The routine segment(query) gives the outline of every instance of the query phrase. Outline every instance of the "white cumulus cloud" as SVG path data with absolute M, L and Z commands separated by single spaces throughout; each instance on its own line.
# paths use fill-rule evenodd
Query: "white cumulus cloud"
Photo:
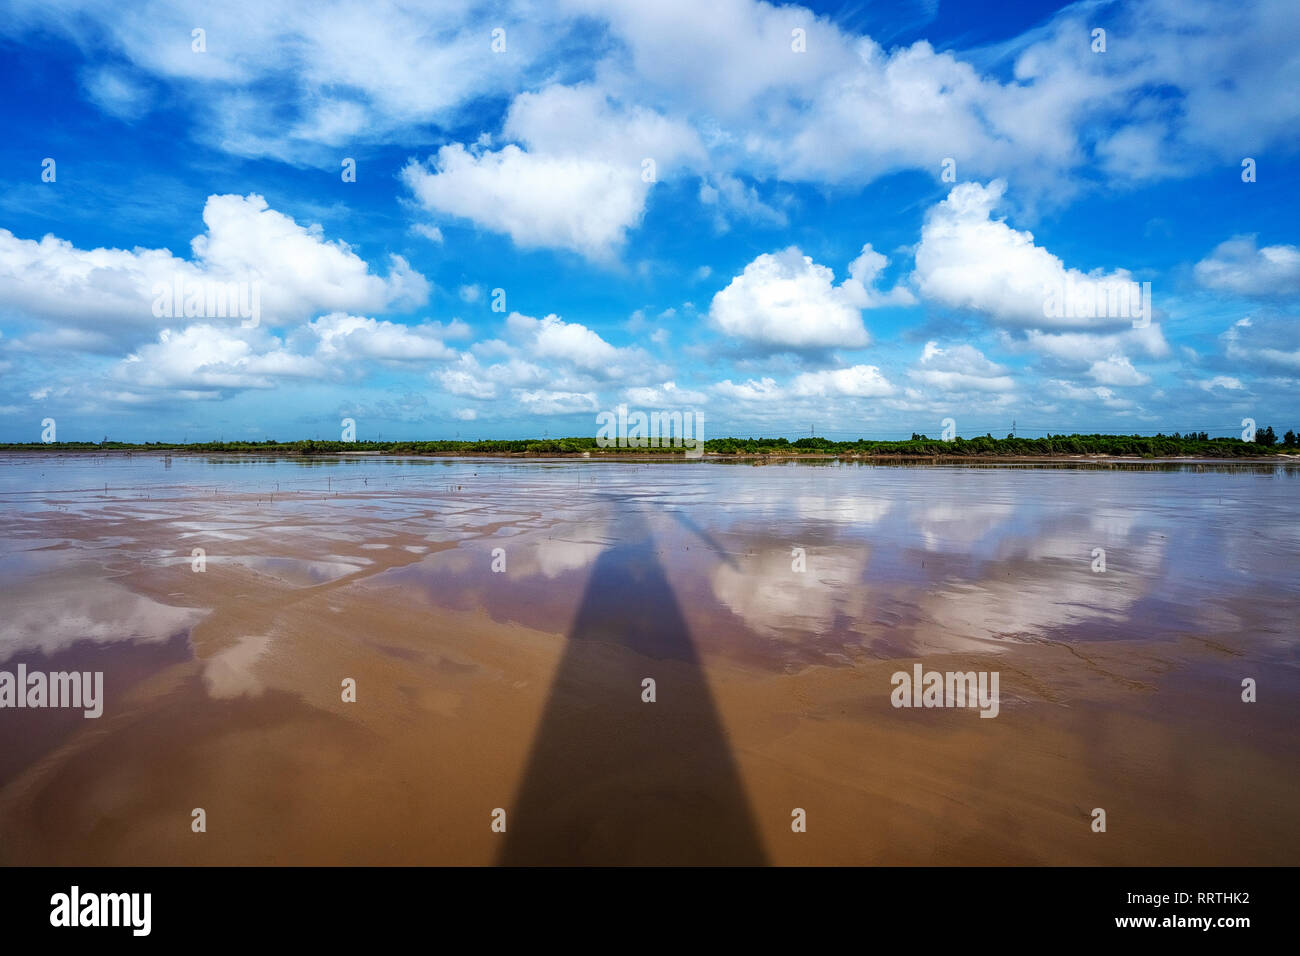
M 994 180 L 986 186 L 972 182 L 959 184 L 927 214 L 916 256 L 916 267 L 913 280 L 923 297 L 950 307 L 970 309 L 984 313 L 999 325 L 1043 329 L 1112 329 L 1132 324 L 1132 317 L 1071 315 L 1068 308 L 1063 316 L 1048 315 L 1045 306 L 1050 295 L 1065 296 L 1071 287 L 1097 288 L 1100 283 L 1128 283 L 1134 280 L 1127 270 L 1085 272 L 1065 266 L 1061 259 L 1035 243 L 1031 232 L 1014 229 L 992 214 L 1007 189 L 1004 180 Z
M 1220 244 L 1204 259 L 1197 263 L 1194 270 L 1197 280 L 1205 287 L 1246 296 L 1275 297 L 1300 295 L 1300 248 L 1293 245 L 1276 245 L 1257 247 L 1256 236 L 1235 236 Z
M 761 254 L 713 298 L 709 315 L 715 327 L 726 334 L 766 350 L 813 350 L 833 348 L 858 348 L 867 345 L 870 339 L 862 321 L 863 287 L 857 278 L 836 287 L 832 270 L 806 256 L 793 245 L 781 252 Z

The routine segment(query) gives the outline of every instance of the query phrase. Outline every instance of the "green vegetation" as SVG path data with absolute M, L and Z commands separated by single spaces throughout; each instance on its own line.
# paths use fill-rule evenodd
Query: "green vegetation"
M 1217 458 L 1251 457 L 1300 451 L 1300 439 L 1290 430 L 1279 446 L 1271 427 L 1257 432 L 1254 444 L 1236 438 L 1212 438 L 1206 433 L 1144 436 L 1091 434 L 1051 435 L 1039 438 L 982 436 L 969 439 L 959 437 L 949 442 L 914 433 L 909 441 L 875 441 L 864 438 L 848 443 L 813 437 L 790 442 L 785 439 L 719 439 L 706 441 L 708 452 L 723 454 L 784 454 L 817 453 L 841 456 L 898 457 L 1053 457 L 1076 455 L 1151 458 L 1180 457 Z
M 985 436 L 948 442 L 917 434 L 907 441 L 836 441 L 820 437 L 805 437 L 792 442 L 784 438 L 722 438 L 706 440 L 705 449 L 712 456 L 815 456 L 943 458 L 1054 457 L 1074 455 L 1150 458 L 1181 457 L 1216 458 L 1254 457 L 1300 452 L 1300 437 L 1289 429 L 1279 442 L 1271 427 L 1259 430 L 1252 444 L 1236 438 L 1211 438 L 1205 433 L 1144 436 L 1136 435 L 1050 435 L 1041 438 Z M 1 451 L 57 452 L 99 451 L 262 454 L 301 456 L 336 455 L 342 453 L 445 456 L 457 455 L 560 456 L 684 455 L 684 448 L 600 448 L 593 436 L 542 440 L 412 441 L 223 441 L 192 443 L 62 442 L 0 443 Z

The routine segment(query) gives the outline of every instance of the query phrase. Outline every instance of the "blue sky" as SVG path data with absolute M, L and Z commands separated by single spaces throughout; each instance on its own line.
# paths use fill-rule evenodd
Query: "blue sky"
M 1243 417 L 1283 430 L 1300 425 L 1293 397 L 1300 372 L 1298 213 L 1300 33 L 1291 3 L 863 4 L 779 6 L 742 0 L 636 3 L 133 3 L 125 12 L 94 3 L 0 2 L 0 116 L 0 440 L 37 440 L 48 417 L 62 440 L 336 439 L 347 416 L 361 438 L 460 438 L 595 434 L 597 413 L 618 406 L 702 411 L 707 436 L 816 433 L 838 438 L 937 435 L 950 416 L 960 435 L 1083 431 L 1240 433 Z M 1140 291 L 1149 282 L 1151 315 L 1043 308 L 1055 290 Z M 219 308 L 213 289 L 244 296 L 245 315 Z

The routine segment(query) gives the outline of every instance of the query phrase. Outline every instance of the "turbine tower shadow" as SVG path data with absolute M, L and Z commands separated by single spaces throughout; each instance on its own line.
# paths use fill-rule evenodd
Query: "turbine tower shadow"
M 519 791 L 514 799 L 499 865 L 761 865 L 767 861 L 714 701 L 684 618 L 654 551 L 654 540 L 646 521 L 623 499 L 613 503 L 621 538 L 597 557 L 548 698 Z M 643 701 L 643 679 L 655 680 L 656 702 Z

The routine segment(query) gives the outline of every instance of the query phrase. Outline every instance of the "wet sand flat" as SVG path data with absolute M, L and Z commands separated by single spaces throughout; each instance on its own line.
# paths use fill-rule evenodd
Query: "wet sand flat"
M 55 710 L 0 709 L 0 864 L 171 864 L 1291 864 L 1300 863 L 1300 678 L 1294 622 L 1300 579 L 1295 466 L 1197 466 L 1093 469 L 459 460 L 282 460 L 0 455 L 0 670 L 102 670 L 107 697 L 101 719 Z M 999 672 L 1000 712 L 892 707 L 891 675 L 920 663 L 926 670 Z M 1258 702 L 1242 702 L 1242 679 L 1257 681 Z M 206 811 L 207 833 L 191 832 L 192 809 Z M 1107 832 L 1092 831 L 1093 808 L 1106 809 Z M 791 831 L 794 809 L 806 812 L 807 832 Z M 355 680 L 356 702 L 342 700 L 343 680 Z M 505 833 L 491 828 L 495 810 L 505 810 Z

